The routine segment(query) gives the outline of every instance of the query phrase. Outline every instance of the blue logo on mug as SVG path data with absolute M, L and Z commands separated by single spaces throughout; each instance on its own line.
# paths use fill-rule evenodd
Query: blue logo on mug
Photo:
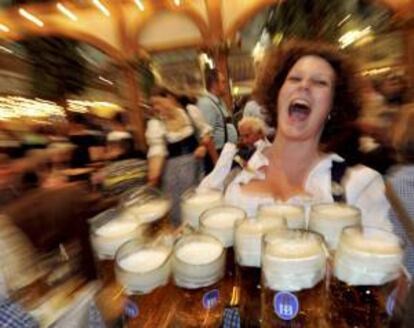
M 297 315 L 299 311 L 299 302 L 297 297 L 293 294 L 289 292 L 279 292 L 275 294 L 273 302 L 274 311 L 279 318 L 283 320 L 290 320 L 294 319 Z
M 206 309 L 211 309 L 215 307 L 218 303 L 219 299 L 219 291 L 218 289 L 214 289 L 214 290 L 209 291 L 204 294 L 202 300 L 203 307 Z
M 130 318 L 136 318 L 139 314 L 139 309 L 137 305 L 133 302 L 129 300 L 127 300 L 124 311 L 125 315 Z

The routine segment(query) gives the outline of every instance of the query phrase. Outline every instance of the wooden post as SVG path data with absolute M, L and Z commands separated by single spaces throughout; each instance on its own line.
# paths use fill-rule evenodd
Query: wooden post
M 120 44 L 124 52 L 125 56 L 124 62 L 121 63 L 122 75 L 126 86 L 125 99 L 128 105 L 127 108 L 128 112 L 127 113 L 129 121 L 132 127 L 132 131 L 134 138 L 136 148 L 145 152 L 147 147 L 145 137 L 145 127 L 144 116 L 140 107 L 141 95 L 134 66 L 134 58 L 136 49 L 135 44 L 128 33 L 123 7 L 113 2 L 110 4 L 117 23 L 118 33 Z
M 414 92 L 414 28 L 408 28 L 403 30 L 403 38 L 405 50 L 405 56 L 406 71 L 406 75 L 408 79 L 410 93 Z

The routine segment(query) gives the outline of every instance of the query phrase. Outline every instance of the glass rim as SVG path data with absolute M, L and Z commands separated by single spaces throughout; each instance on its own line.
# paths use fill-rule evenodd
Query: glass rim
M 214 213 L 214 212 L 219 210 L 220 209 L 229 209 L 238 211 L 238 212 L 243 214 L 243 217 L 237 218 L 234 223 L 239 220 L 243 220 L 247 219 L 247 213 L 242 209 L 236 206 L 224 204 L 222 205 L 215 206 L 205 210 L 200 214 L 199 221 L 199 226 L 206 226 L 203 221 L 210 215 L 208 214 Z
M 141 195 L 154 196 L 158 196 L 158 198 L 154 197 L 147 200 L 156 199 L 160 199 L 169 201 L 169 207 L 168 212 L 172 207 L 172 197 L 169 193 L 165 192 L 158 188 L 150 186 L 144 186 L 136 187 L 126 191 L 119 196 L 119 201 L 118 208 L 124 209 L 125 208 L 136 205 L 136 203 L 139 203 L 140 199 L 133 199 L 138 198 L 137 196 Z
M 117 215 L 118 215 L 122 212 L 116 207 L 111 207 L 111 208 L 104 210 L 88 220 L 89 227 L 89 231 L 91 235 L 100 237 L 100 235 L 96 234 L 96 230 L 102 227 L 110 222 L 115 220 L 117 219 Z
M 204 189 L 199 190 L 197 184 L 186 189 L 180 196 L 180 201 L 187 201 L 194 195 L 201 195 L 211 193 L 215 193 L 220 194 L 221 198 L 223 197 L 223 193 L 220 189 L 216 188 L 212 188 Z
M 134 254 L 144 249 L 149 249 L 153 248 L 158 244 L 152 242 L 144 241 L 138 238 L 134 238 L 124 243 L 119 247 L 115 253 L 114 259 L 115 263 L 114 262 L 115 269 L 125 273 L 136 275 L 144 275 L 152 272 L 158 270 L 166 265 L 171 257 L 173 248 L 166 245 L 159 245 L 164 247 L 168 250 L 167 255 L 163 262 L 155 268 L 149 271 L 141 272 L 130 271 L 123 268 L 119 265 L 119 261 L 132 254 Z M 136 244 L 136 249 L 133 248 L 134 251 L 127 253 L 124 257 L 120 258 L 121 252 L 125 250 L 125 248 L 129 247 L 133 244 Z
M 343 235 L 344 235 L 349 231 L 353 230 L 358 229 L 359 232 L 362 232 L 361 236 L 364 236 L 363 231 L 364 233 L 364 230 L 372 231 L 376 231 L 389 236 L 395 239 L 398 243 L 401 248 L 402 251 L 404 252 L 407 245 L 407 241 L 401 236 L 395 233 L 391 230 L 387 230 L 383 228 L 374 226 L 359 224 L 354 225 L 348 226 L 343 228 L 340 234 L 338 245 L 338 247 L 340 243 Z
M 180 263 L 181 263 L 195 267 L 205 267 L 209 266 L 213 263 L 220 259 L 225 253 L 226 252 L 226 248 L 220 240 L 214 236 L 209 234 L 197 231 L 192 233 L 188 234 L 182 236 L 176 240 L 175 241 L 172 250 L 172 255 L 173 259 Z M 179 243 L 185 243 L 185 239 L 190 238 L 194 238 L 197 237 L 207 238 L 221 246 L 221 251 L 219 255 L 220 256 L 218 256 L 208 263 L 198 264 L 192 264 L 185 261 L 179 258 L 176 254 L 177 250 L 183 246 Z
M 326 202 L 322 202 L 320 203 L 316 203 L 311 205 L 309 214 L 311 215 L 311 214 L 316 212 L 317 213 L 323 208 L 330 207 L 334 207 L 334 206 L 351 209 L 352 210 L 356 212 L 348 214 L 347 214 L 340 217 L 345 217 L 347 218 L 355 215 L 356 214 L 362 217 L 362 213 L 360 208 L 354 205 L 343 202 L 331 202 L 333 203 Z

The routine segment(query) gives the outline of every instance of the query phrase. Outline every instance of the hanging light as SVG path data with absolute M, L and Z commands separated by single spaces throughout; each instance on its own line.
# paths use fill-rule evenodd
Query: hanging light
M 93 4 L 106 16 L 108 17 L 110 16 L 110 12 L 109 11 L 99 0 L 93 0 Z
M 64 15 L 73 21 L 75 21 L 75 23 L 78 19 L 76 15 L 72 13 L 69 9 L 62 4 L 61 3 L 57 3 L 57 9 Z
M 0 31 L 5 32 L 6 32 L 6 33 L 10 31 L 9 27 L 3 24 L 0 24 Z
M 140 10 L 143 11 L 145 10 L 144 6 L 141 0 L 134 0 L 135 3 Z
M 30 13 L 26 10 L 20 7 L 18 11 L 21 16 L 22 16 L 36 25 L 40 27 L 43 27 L 45 23 L 38 18 L 32 14 Z

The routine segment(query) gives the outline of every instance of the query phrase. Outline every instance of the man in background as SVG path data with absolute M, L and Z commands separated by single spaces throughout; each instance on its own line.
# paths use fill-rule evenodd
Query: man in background
M 213 129 L 212 133 L 215 146 L 216 149 L 219 154 L 227 142 L 237 143 L 237 131 L 232 123 L 230 114 L 226 105 L 222 98 L 225 94 L 227 85 L 224 76 L 218 70 L 214 69 L 206 72 L 206 84 L 207 92 L 197 101 L 197 106 L 201 111 L 207 122 Z M 206 155 L 205 166 L 205 173 L 209 173 L 213 169 L 214 164 L 210 157 Z

